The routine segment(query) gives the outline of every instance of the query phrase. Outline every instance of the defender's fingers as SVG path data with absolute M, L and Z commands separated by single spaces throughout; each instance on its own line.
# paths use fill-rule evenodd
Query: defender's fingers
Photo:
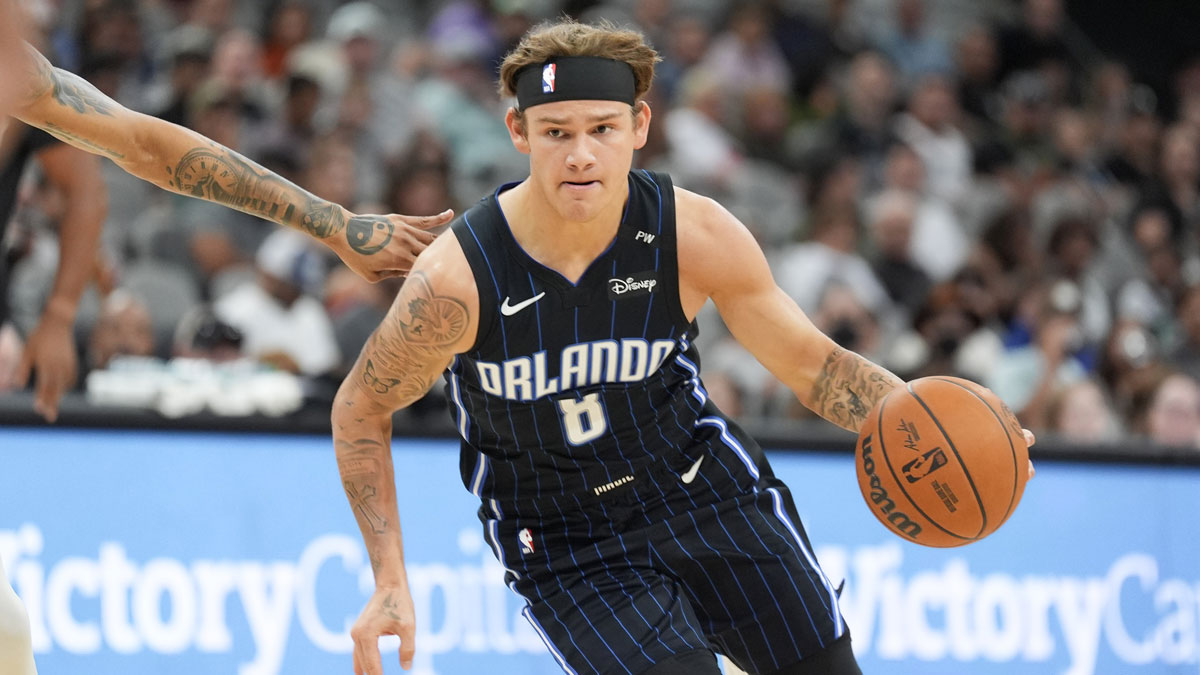
M 415 217 L 413 216 L 401 216 L 401 219 L 408 224 L 423 229 L 428 229 L 442 225 L 450 221 L 453 217 L 454 213 L 452 209 L 448 209 L 440 213 L 432 216 Z
M 1032 446 L 1036 442 L 1036 438 L 1032 431 L 1026 429 L 1022 429 L 1027 446 Z
M 422 247 L 426 246 L 436 240 L 439 235 L 424 229 L 420 229 L 412 228 L 407 231 L 408 235 L 415 241 L 422 245 Z
M 63 393 L 65 378 L 62 374 L 40 370 L 35 395 L 34 408 L 41 416 L 49 422 L 56 422 L 58 405 Z

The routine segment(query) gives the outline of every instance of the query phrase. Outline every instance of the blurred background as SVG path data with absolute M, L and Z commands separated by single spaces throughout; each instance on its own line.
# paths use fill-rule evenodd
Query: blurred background
M 664 57 L 648 99 L 655 119 L 636 166 L 671 172 L 677 184 L 721 201 L 750 228 L 766 252 L 780 286 L 836 341 L 908 377 L 953 373 L 992 387 L 1038 436 L 1039 476 L 1010 525 L 990 540 L 947 556 L 903 544 L 868 519 L 850 478 L 850 438 L 818 420 L 731 338 L 710 305 L 698 317 L 709 394 L 769 446 L 798 497 L 825 564 L 850 581 L 848 619 L 871 672 L 1196 673 L 1200 667 L 1200 526 L 1200 142 L 1200 3 L 1188 0 L 774 0 L 729 3 L 717 0 L 380 0 L 30 0 L 44 53 L 127 106 L 195 129 L 352 211 L 420 215 L 467 208 L 499 183 L 525 177 L 528 163 L 509 143 L 494 79 L 499 60 L 528 27 L 560 13 L 636 26 Z M 332 549 L 357 576 L 356 536 L 327 452 L 328 407 L 338 383 L 394 297 L 399 281 L 368 285 L 304 237 L 231 210 L 165 193 L 105 162 L 101 170 L 107 201 L 100 246 L 74 328 L 81 372 L 55 430 L 41 425 L 27 391 L 0 392 L 0 549 L 20 594 L 48 608 L 39 648 L 42 658 L 105 654 L 113 661 L 61 661 L 74 671 L 145 672 L 226 672 L 328 672 L 345 665 L 342 605 L 307 607 L 325 620 L 296 651 L 256 626 L 296 579 L 262 561 L 300 557 L 325 525 L 272 540 L 273 523 L 293 520 L 297 485 L 345 533 Z M 7 382 L 54 289 L 59 234 L 82 198 L 14 127 L 0 144 L 0 171 L 18 184 L 0 256 L 0 383 Z M 458 510 L 428 538 L 470 530 L 472 509 L 455 482 L 453 433 L 440 390 L 397 416 L 397 434 L 430 438 L 425 462 L 442 467 L 436 486 L 417 484 L 402 512 Z M 432 546 L 427 569 L 433 626 L 489 610 L 454 603 L 486 596 L 500 584 L 437 585 L 463 555 L 484 572 L 497 572 L 464 537 Z M 89 529 L 40 480 L 57 475 L 89 509 L 132 476 L 179 517 L 135 527 L 110 503 Z M 160 629 L 190 618 L 197 633 L 148 639 L 101 622 L 105 578 L 150 573 L 139 608 Z M 517 666 L 423 665 L 424 672 L 556 672 L 530 632 L 508 640 L 462 626 L 456 648 L 467 654 L 518 654 Z M 187 614 L 182 588 L 215 588 L 195 566 L 223 556 L 222 588 L 245 587 L 245 616 L 232 632 L 213 617 L 227 595 Z M 310 461 L 323 479 L 274 480 L 281 467 Z M 251 645 L 276 645 L 280 660 L 253 661 Z M 49 570 L 95 558 L 87 574 L 69 566 L 57 587 Z M 71 633 L 95 618 L 95 643 Z M 936 588 L 961 590 L 962 605 Z

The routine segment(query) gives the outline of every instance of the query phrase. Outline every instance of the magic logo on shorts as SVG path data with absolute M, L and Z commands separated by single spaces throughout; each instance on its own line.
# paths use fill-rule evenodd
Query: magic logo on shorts
M 556 67 L 555 63 L 544 64 L 542 75 L 542 93 L 553 93 L 555 89 Z

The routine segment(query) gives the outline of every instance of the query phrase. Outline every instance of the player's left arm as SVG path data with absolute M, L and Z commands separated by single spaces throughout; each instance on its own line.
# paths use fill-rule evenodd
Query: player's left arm
M 37 377 L 34 405 L 36 411 L 50 422 L 56 420 L 58 404 L 64 392 L 74 386 L 77 374 L 76 350 L 73 335 L 74 321 L 80 298 L 93 273 L 101 229 L 107 214 L 107 193 L 101 172 L 98 158 L 65 144 L 55 144 L 38 153 L 37 158 L 48 181 L 60 190 L 64 197 L 65 207 L 59 226 L 59 261 L 51 291 L 36 328 L 29 336 L 15 375 L 16 385 L 24 387 L 31 371 L 36 371 Z
M 841 348 L 817 328 L 793 300 L 775 283 L 763 252 L 745 226 L 715 201 L 677 188 L 677 221 L 681 230 L 678 241 L 682 301 L 690 317 L 711 297 L 733 336 L 810 409 L 838 426 L 857 432 L 875 403 L 904 382 L 886 369 L 849 350 Z
M 415 648 L 415 617 L 405 568 L 391 450 L 392 413 L 423 397 L 456 355 L 469 349 L 477 329 L 478 297 L 471 271 L 454 236 L 440 238 L 420 257 L 385 318 L 371 335 L 334 400 L 331 416 L 336 457 L 343 487 L 362 533 L 374 574 L 377 588 L 351 631 L 354 642 L 354 668 L 356 675 L 381 675 L 378 636 L 391 633 L 401 637 L 400 659 L 405 668 L 411 665 Z

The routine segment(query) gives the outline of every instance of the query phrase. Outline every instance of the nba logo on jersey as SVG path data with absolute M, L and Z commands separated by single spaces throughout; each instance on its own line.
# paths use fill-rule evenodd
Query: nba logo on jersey
M 542 81 L 543 93 L 553 93 L 555 90 L 556 63 L 544 64 L 542 76 Z
M 533 539 L 531 528 L 524 528 L 518 532 L 518 538 L 521 545 L 521 550 L 522 554 L 530 554 L 534 552 Z

